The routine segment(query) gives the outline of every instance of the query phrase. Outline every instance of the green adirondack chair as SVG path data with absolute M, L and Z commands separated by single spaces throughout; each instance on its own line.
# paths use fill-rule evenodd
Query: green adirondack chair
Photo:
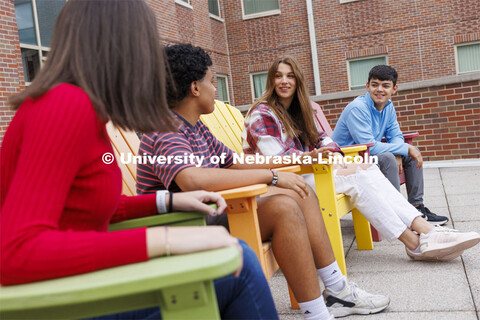
M 164 319 L 220 319 L 217 302 L 212 280 L 233 273 L 241 264 L 241 254 L 234 248 L 219 249 L 183 255 L 158 258 L 145 262 L 122 266 L 74 276 L 15 286 L 0 287 L 0 319 L 75 319 L 159 306 Z M 117 223 L 112 229 L 119 230 L 125 227 L 140 227 L 144 225 L 170 224 L 181 225 L 185 223 L 189 225 L 204 221 L 202 213 L 173 213 L 166 215 L 159 215 L 157 220 L 146 218 L 138 219 L 132 223 Z
M 216 297 L 213 285 L 213 280 L 233 273 L 241 264 L 241 254 L 234 248 L 224 248 L 184 255 L 158 258 L 145 262 L 122 266 L 79 275 L 22 285 L 0 287 L 0 319 L 75 319 L 122 312 L 156 306 L 160 306 L 163 319 L 220 319 Z M 180 226 L 194 226 L 205 225 L 204 214 L 197 212 L 178 212 L 130 220 L 110 225 L 109 231 L 159 225 Z M 138 144 L 138 137 L 131 133 L 125 139 L 113 126 L 109 126 L 109 133 L 116 152 L 127 152 L 129 149 L 119 149 L 119 144 L 122 148 L 131 147 L 129 143 Z M 123 179 L 123 193 L 130 195 L 135 194 L 135 170 L 121 164 Z
M 232 247 L 191 254 L 154 259 L 150 261 L 64 278 L 23 285 L 0 287 L 0 319 L 71 319 L 88 317 L 156 306 L 160 306 L 163 319 L 220 319 L 215 293 L 212 280 L 232 273 L 240 264 L 241 258 L 237 250 Z

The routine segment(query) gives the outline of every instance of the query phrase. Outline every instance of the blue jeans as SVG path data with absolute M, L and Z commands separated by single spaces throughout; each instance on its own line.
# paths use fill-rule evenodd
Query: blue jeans
M 278 317 L 268 284 L 255 254 L 251 248 L 243 241 L 239 240 L 240 244 L 243 249 L 243 267 L 240 275 L 237 279 L 231 275 L 215 280 L 214 283 L 220 314 L 222 319 L 278 319 Z M 92 318 L 96 320 L 106 320 L 141 319 L 146 320 L 161 319 L 160 309 L 156 307 Z

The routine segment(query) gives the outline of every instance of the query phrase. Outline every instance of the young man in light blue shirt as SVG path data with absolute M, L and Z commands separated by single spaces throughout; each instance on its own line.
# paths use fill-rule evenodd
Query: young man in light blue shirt
M 424 183 L 423 178 L 423 160 L 420 151 L 415 147 L 406 143 L 398 123 L 391 96 L 397 92 L 397 84 L 398 74 L 394 68 L 384 65 L 379 65 L 372 68 L 369 73 L 368 81 L 366 85 L 367 93 L 358 97 L 346 106 L 337 123 L 332 138 L 336 142 L 341 146 L 374 142 L 374 146 L 370 150 L 370 154 L 378 156 L 380 169 L 387 178 L 399 191 L 400 189 L 399 173 L 404 169 L 408 195 L 408 201 L 420 211 L 425 219 L 433 224 L 443 225 L 448 222 L 448 218 L 434 214 L 423 204 Z M 387 142 L 380 141 L 385 137 Z

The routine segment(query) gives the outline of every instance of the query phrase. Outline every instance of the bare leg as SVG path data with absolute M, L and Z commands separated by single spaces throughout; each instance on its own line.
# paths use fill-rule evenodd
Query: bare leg
M 317 198 L 314 191 L 309 186 L 309 196 L 305 199 L 300 198 L 297 193 L 291 190 L 273 187 L 270 187 L 266 195 L 279 194 L 289 195 L 288 196 L 294 199 L 300 208 L 305 221 L 309 239 L 312 250 L 316 268 L 319 269 L 331 264 L 335 261 L 335 259 L 328 235 L 319 206 Z
M 417 217 L 412 221 L 411 228 L 417 232 L 426 234 L 435 228 L 434 227 L 434 226 L 421 217 Z
M 408 228 L 399 236 L 398 240 L 400 240 L 407 248 L 411 250 L 415 250 L 419 245 L 419 236 L 415 234 L 409 229 Z
M 320 290 L 313 256 L 308 235 L 307 226 L 300 208 L 294 199 L 286 195 L 277 195 L 271 196 L 263 197 L 258 200 L 258 213 L 260 228 L 262 239 L 267 240 L 271 238 L 272 242 L 272 247 L 276 259 L 295 295 L 298 302 L 310 301 L 320 297 Z

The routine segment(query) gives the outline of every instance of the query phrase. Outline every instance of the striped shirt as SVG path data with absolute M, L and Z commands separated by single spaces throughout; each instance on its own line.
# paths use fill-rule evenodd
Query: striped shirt
M 147 163 L 137 164 L 137 194 L 153 193 L 157 190 L 168 190 L 174 192 L 182 191 L 174 181 L 177 174 L 183 170 L 190 167 L 215 168 L 227 168 L 233 165 L 233 152 L 221 142 L 216 139 L 205 125 L 199 119 L 194 127 L 189 122 L 175 112 L 175 116 L 180 120 L 181 124 L 177 132 L 143 134 L 141 141 L 139 154 L 148 160 Z

